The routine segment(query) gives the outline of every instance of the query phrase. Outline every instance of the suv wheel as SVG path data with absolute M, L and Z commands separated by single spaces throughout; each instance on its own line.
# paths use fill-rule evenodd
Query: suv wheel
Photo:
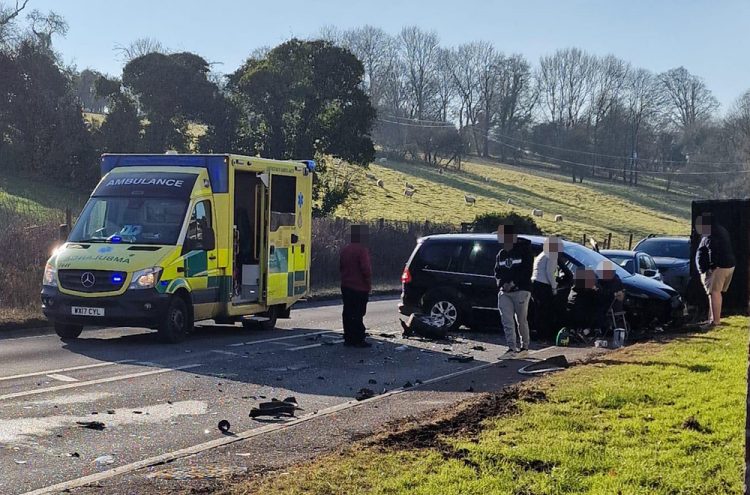
M 459 305 L 453 297 L 445 295 L 426 297 L 425 312 L 431 316 L 443 318 L 450 332 L 458 329 L 462 322 L 462 313 Z

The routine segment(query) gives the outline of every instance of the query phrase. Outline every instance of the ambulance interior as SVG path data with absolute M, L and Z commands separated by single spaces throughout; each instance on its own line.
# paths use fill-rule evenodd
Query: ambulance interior
M 234 283 L 232 300 L 234 304 L 250 303 L 259 301 L 260 280 L 261 232 L 258 226 L 262 225 L 260 205 L 263 191 L 263 185 L 259 174 L 251 172 L 241 172 L 237 171 L 235 176 L 234 191 L 234 268 L 233 279 Z

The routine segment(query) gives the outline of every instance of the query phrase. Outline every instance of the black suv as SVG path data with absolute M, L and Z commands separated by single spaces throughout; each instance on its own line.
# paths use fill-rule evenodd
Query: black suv
M 399 311 L 405 315 L 417 312 L 443 317 L 453 331 L 462 325 L 499 327 L 500 323 L 497 307 L 497 289 L 494 274 L 495 259 L 500 247 L 495 234 L 444 234 L 420 238 L 402 274 L 402 291 Z M 664 325 L 681 321 L 684 315 L 684 304 L 678 293 L 671 287 L 638 274 L 633 275 L 616 265 L 617 274 L 622 280 L 626 293 L 625 307 L 631 326 Z M 562 308 L 567 298 L 575 271 L 581 267 L 596 268 L 605 257 L 592 250 L 568 241 L 563 241 L 564 251 L 559 257 L 561 284 L 556 297 L 558 307 Z M 532 249 L 535 255 L 542 251 L 544 237 L 523 235 L 532 243 Z

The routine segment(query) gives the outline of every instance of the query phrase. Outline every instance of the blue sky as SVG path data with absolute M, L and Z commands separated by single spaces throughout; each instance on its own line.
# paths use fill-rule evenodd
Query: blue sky
M 233 72 L 254 48 L 264 45 L 273 46 L 293 36 L 306 37 L 316 34 L 324 24 L 347 28 L 367 24 L 379 26 L 394 35 L 404 26 L 413 24 L 438 33 L 444 46 L 480 39 L 488 40 L 505 53 L 522 53 L 535 64 L 540 56 L 564 47 L 575 46 L 600 55 L 611 53 L 636 65 L 658 72 L 682 65 L 704 79 L 721 103 L 724 111 L 743 91 L 750 89 L 750 0 L 610 0 L 516 0 L 510 1 L 452 0 L 377 0 L 373 1 L 307 0 L 246 1 L 212 0 L 130 0 L 126 1 L 30 0 L 29 7 L 44 11 L 55 10 L 66 18 L 70 28 L 66 39 L 55 39 L 55 45 L 68 63 L 74 63 L 80 69 L 88 67 L 112 74 L 119 74 L 122 64 L 113 48 L 141 37 L 157 38 L 170 49 L 196 52 L 211 62 L 219 62 L 216 71 Z

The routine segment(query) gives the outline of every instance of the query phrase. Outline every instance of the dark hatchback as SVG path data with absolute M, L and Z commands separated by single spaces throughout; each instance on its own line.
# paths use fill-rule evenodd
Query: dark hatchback
M 464 324 L 471 327 L 491 326 L 499 327 L 499 316 L 497 308 L 497 289 L 494 274 L 495 259 L 500 247 L 495 234 L 443 234 L 421 238 L 408 261 L 402 275 L 402 292 L 398 310 L 405 315 L 417 312 L 443 317 L 453 330 Z M 662 283 L 637 274 L 631 274 L 616 266 L 617 275 L 622 279 L 626 294 L 625 306 L 630 325 L 637 328 L 652 325 L 676 325 L 682 321 L 685 306 L 678 292 Z M 575 271 L 582 267 L 595 268 L 606 258 L 592 250 L 568 241 L 563 241 L 564 251 L 559 257 L 560 287 L 556 296 L 556 303 L 559 308 L 564 308 Z M 532 243 L 532 249 L 535 255 L 542 251 L 544 237 L 523 235 Z
M 635 245 L 634 250 L 644 252 L 652 256 L 665 283 L 678 291 L 681 295 L 685 296 L 689 287 L 690 277 L 690 238 L 677 236 L 652 236 L 641 240 Z

